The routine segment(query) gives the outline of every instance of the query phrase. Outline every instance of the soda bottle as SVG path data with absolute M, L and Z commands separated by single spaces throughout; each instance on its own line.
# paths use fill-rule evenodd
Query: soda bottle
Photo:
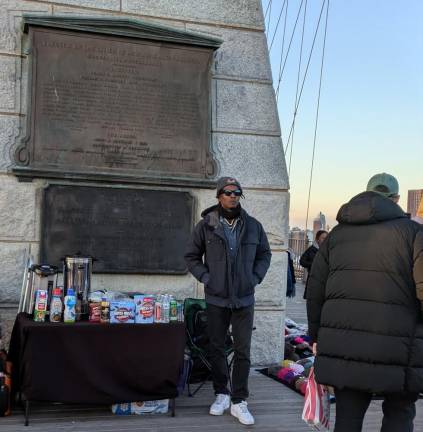
M 76 314 L 75 305 L 76 307 L 76 297 L 72 288 L 69 288 L 65 297 L 64 302 L 64 322 L 67 323 L 73 323 L 75 322 Z
M 170 302 L 170 313 L 169 311 L 170 318 L 170 322 L 177 322 L 178 320 L 178 304 L 176 300 L 172 299 Z

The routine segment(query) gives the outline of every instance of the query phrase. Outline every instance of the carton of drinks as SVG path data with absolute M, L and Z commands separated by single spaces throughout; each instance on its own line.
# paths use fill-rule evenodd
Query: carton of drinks
M 112 413 L 116 415 L 130 415 L 131 413 L 131 404 L 130 402 L 128 403 L 121 403 L 113 404 L 112 407 Z
M 163 414 L 168 412 L 169 403 L 169 399 L 162 400 L 156 400 L 140 402 L 131 402 L 131 414 L 135 414 L 139 415 L 146 414 Z
M 33 319 L 38 322 L 44 322 L 46 314 L 47 308 L 47 303 L 48 295 L 47 290 L 42 289 L 38 289 L 36 292 L 36 296 L 35 303 Z
M 135 323 L 135 305 L 134 301 L 130 300 L 120 300 L 116 301 L 110 301 L 110 323 Z
M 113 404 L 111 408 L 113 414 L 118 415 L 129 415 L 133 414 L 137 415 L 154 414 L 163 414 L 168 412 L 169 403 L 169 399 L 165 399 L 163 400 L 153 400 L 149 401 L 137 402 L 121 403 Z
M 134 295 L 135 309 L 135 322 L 144 324 L 145 323 L 154 323 L 154 306 L 155 300 L 154 296 L 150 295 Z

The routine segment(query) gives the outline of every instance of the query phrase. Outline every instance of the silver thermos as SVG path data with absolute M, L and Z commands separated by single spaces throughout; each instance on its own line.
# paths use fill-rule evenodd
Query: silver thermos
M 86 257 L 79 255 L 75 255 L 71 256 L 67 256 L 63 259 L 64 267 L 63 271 L 64 291 L 64 295 L 66 295 L 69 288 L 73 289 L 75 293 L 77 302 L 76 305 L 76 320 L 88 319 L 89 309 L 88 300 L 91 288 L 91 275 L 93 262 L 93 258 L 88 256 Z

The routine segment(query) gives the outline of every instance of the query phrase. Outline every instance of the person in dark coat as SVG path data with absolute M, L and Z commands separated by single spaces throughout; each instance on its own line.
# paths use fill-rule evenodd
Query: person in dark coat
M 415 414 L 415 402 L 423 388 L 423 227 L 408 218 L 398 205 L 398 183 L 393 176 L 383 173 L 370 178 L 366 191 L 354 197 L 340 208 L 337 217 L 339 224 L 333 229 L 315 257 L 309 280 L 307 302 L 309 333 L 317 353 L 315 364 L 315 373 L 317 382 L 335 387 L 336 405 L 336 432 L 361 432 L 364 416 L 374 393 L 384 395 L 382 432 L 399 432 L 412 431 Z
M 300 265 L 307 270 L 307 277 L 306 284 L 303 296 L 304 299 L 306 299 L 308 280 L 313 261 L 321 245 L 322 245 L 328 234 L 327 230 L 320 230 L 316 232 L 315 240 L 311 246 L 301 255 L 300 260 Z
M 291 253 L 288 249 L 287 252 L 288 259 L 287 272 L 287 283 L 286 296 L 290 298 L 294 298 L 296 295 L 296 283 L 295 270 L 293 261 Z
M 195 278 L 204 284 L 205 298 L 207 306 L 208 334 L 210 342 L 210 357 L 212 369 L 212 378 L 216 399 L 209 411 L 211 415 L 222 415 L 230 406 L 232 414 L 244 425 L 254 424 L 254 419 L 248 409 L 246 400 L 248 396 L 248 379 L 250 367 L 250 350 L 254 312 L 254 297 L 255 287 L 262 282 L 270 265 L 271 253 L 266 234 L 261 224 L 244 210 L 239 203 L 242 192 L 241 184 L 235 179 L 230 177 L 221 177 L 217 183 L 217 195 L 218 203 L 202 212 L 202 220 L 196 225 L 185 257 L 188 268 Z M 232 394 L 230 398 L 228 387 L 228 373 L 224 349 L 226 337 L 230 325 L 232 325 L 232 334 L 234 341 L 234 361 L 232 377 Z

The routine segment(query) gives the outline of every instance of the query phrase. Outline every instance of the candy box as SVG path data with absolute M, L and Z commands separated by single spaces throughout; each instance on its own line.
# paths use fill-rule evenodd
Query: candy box
M 110 301 L 110 323 L 135 323 L 135 304 L 131 299 L 130 301 L 124 300 L 117 301 Z
M 150 295 L 134 295 L 135 309 L 135 323 L 154 323 L 154 305 L 155 301 L 154 296 Z

